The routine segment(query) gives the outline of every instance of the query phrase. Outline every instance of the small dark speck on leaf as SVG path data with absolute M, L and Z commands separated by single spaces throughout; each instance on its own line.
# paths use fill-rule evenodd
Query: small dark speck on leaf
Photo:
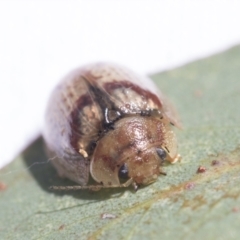
M 1 182 L 0 183 L 0 191 L 2 191 L 6 190 L 7 186 L 7 185 Z
M 197 91 L 196 89 L 194 93 L 195 97 L 199 98 L 202 97 L 203 93 L 202 91 L 198 89 Z
M 211 166 L 216 166 L 220 165 L 220 161 L 218 160 L 213 160 L 211 164 L 213 165 Z
M 202 173 L 206 172 L 207 169 L 203 166 L 199 166 L 197 170 L 197 173 Z
M 240 213 L 240 208 L 236 207 L 235 206 L 232 210 L 232 212 L 238 213 L 239 211 Z
M 190 190 L 191 190 L 195 187 L 195 183 L 191 182 L 190 182 L 185 185 L 185 189 Z
M 147 221 L 142 222 L 146 224 L 151 224 L 151 221 L 147 220 Z
M 65 225 L 63 223 L 59 228 L 59 230 L 63 230 L 65 227 Z

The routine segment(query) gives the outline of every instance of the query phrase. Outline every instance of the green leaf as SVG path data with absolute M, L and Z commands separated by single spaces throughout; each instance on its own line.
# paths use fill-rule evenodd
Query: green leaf
M 167 176 L 160 176 L 156 182 L 139 190 L 136 194 L 130 189 L 102 190 L 98 192 L 81 191 L 73 192 L 55 192 L 47 188 L 52 185 L 70 185 L 71 181 L 59 179 L 44 153 L 44 146 L 40 137 L 12 163 L 0 171 L 0 239 L 204 239 L 239 239 L 240 232 L 240 121 L 240 47 L 238 46 L 218 55 L 194 62 L 183 67 L 151 76 L 163 92 L 171 99 L 179 113 L 184 127 L 182 131 L 176 130 L 179 142 L 179 150 L 182 156 L 182 162 L 164 166 Z M 206 171 L 202 173 L 197 173 L 199 166 L 205 167 Z M 112 219 L 102 217 L 107 213 L 117 217 Z

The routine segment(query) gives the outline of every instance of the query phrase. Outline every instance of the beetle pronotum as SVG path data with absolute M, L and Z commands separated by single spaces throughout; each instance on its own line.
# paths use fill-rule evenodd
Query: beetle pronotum
M 52 94 L 47 108 L 45 129 L 43 135 L 51 157 L 56 157 L 52 162 L 61 177 L 65 177 L 79 184 L 79 186 L 53 186 L 52 189 L 60 190 L 79 189 L 91 189 L 96 190 L 104 188 L 127 187 L 132 184 L 136 190 L 141 183 L 145 185 L 155 181 L 162 172 L 161 165 L 166 160 L 173 163 L 179 160 L 180 156 L 177 152 L 177 141 L 171 125 L 180 126 L 171 107 L 166 99 L 157 89 L 149 79 L 140 77 L 125 68 L 112 64 L 98 63 L 77 69 L 65 78 L 55 89 Z M 89 175 L 99 184 L 88 186 Z

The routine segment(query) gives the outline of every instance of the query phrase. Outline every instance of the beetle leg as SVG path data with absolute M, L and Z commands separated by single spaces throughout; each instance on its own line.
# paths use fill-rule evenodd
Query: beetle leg
M 135 191 L 135 193 L 138 189 L 138 184 L 137 186 L 136 182 L 132 182 L 132 185 Z
M 160 171 L 160 174 L 166 176 L 168 174 L 165 172 Z
M 179 153 L 175 158 L 171 159 L 173 160 L 169 162 L 173 163 L 171 164 L 177 163 L 175 162 L 181 161 L 181 155 Z

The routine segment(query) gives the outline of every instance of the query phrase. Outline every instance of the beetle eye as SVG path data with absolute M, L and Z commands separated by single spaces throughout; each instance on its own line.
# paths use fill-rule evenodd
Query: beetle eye
M 156 150 L 158 155 L 162 160 L 163 162 L 165 160 L 167 156 L 166 151 L 161 148 L 157 148 Z
M 126 164 L 123 164 L 120 168 L 118 173 L 119 177 L 120 178 L 127 179 L 128 177 L 128 169 Z

